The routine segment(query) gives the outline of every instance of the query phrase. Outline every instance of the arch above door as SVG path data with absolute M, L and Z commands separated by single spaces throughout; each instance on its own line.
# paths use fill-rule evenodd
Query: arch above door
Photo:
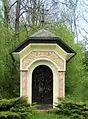
M 59 96 L 59 82 L 58 73 L 59 75 L 58 69 L 52 62 L 48 60 L 42 60 L 44 59 L 40 60 L 37 60 L 31 64 L 31 65 L 28 69 L 27 82 L 27 95 L 30 103 L 32 103 L 32 75 L 35 68 L 41 65 L 44 65 L 50 68 L 52 72 L 53 76 L 53 100 L 52 98 L 53 102 L 53 106 L 56 101 L 57 103 L 57 99 Z

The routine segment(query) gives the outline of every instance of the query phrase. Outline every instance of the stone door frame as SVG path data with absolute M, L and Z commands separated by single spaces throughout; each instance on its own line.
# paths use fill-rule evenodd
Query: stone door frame
M 49 60 L 49 59 L 44 58 L 41 58 L 37 59 L 30 64 L 29 63 L 27 74 L 27 95 L 29 103 L 32 104 L 32 75 L 33 71 L 37 66 L 41 65 L 45 65 L 49 67 L 52 71 L 53 75 L 53 107 L 57 101 L 57 98 L 60 97 L 64 97 L 65 94 L 63 93 L 65 92 L 64 89 L 65 91 L 64 86 L 64 80 L 65 79 L 61 80 L 63 82 L 60 83 L 60 78 L 59 80 L 60 74 L 59 69 L 56 64 L 55 66 L 55 63 L 52 63 L 54 62 Z

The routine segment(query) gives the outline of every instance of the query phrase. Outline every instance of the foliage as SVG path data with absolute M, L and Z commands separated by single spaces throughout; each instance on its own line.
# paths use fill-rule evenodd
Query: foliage
M 34 32 L 32 31 L 36 31 L 36 29 L 29 29 L 30 32 L 29 32 L 25 29 L 26 28 L 22 26 L 20 29 L 19 33 L 15 33 L 12 29 L 8 28 L 2 23 L 0 23 L 0 99 L 5 98 L 10 98 L 17 97 L 19 96 L 19 92 L 20 84 L 19 86 L 20 80 L 20 70 L 19 63 L 20 65 L 19 61 L 14 60 L 14 58 L 12 54 L 13 49 L 20 43 L 27 38 Z
M 75 56 L 68 62 L 67 63 L 66 79 L 66 93 L 68 93 L 72 96 L 76 98 L 78 100 L 84 100 L 82 96 L 82 92 L 81 92 L 84 87 L 83 88 L 82 83 L 84 79 L 84 78 L 88 78 L 86 76 L 86 72 L 84 70 L 84 66 L 83 62 L 84 54 L 82 48 L 78 45 L 75 44 L 74 48 L 77 54 L 75 55 L 77 56 Z
M 65 79 L 66 92 L 66 96 L 71 96 L 69 97 L 75 100 L 87 100 L 88 98 L 88 90 L 87 92 L 88 84 L 88 74 L 85 70 L 85 66 L 84 59 L 85 61 L 84 57 L 85 53 L 83 48 L 81 44 L 78 44 L 74 42 L 74 37 L 72 33 L 67 26 L 62 24 L 63 25 L 59 24 L 59 26 L 57 23 L 57 25 L 50 28 L 51 33 L 52 32 L 62 39 L 71 47 L 73 48 L 76 53 L 76 54 L 73 58 L 68 61 L 67 62 L 66 76 Z
M 73 118 L 80 119 L 88 119 L 88 105 L 86 103 L 80 102 L 78 103 L 68 99 L 62 98 L 63 99 L 59 98 L 58 101 L 58 102 L 56 106 L 56 114 L 63 115 Z
M 60 38 L 64 41 L 69 45 L 72 47 L 73 47 L 74 42 L 74 38 L 73 34 L 70 30 L 65 24 L 61 23 L 55 23 L 57 24 L 52 24 L 52 26 L 48 26 L 50 31 Z
M 20 119 L 26 117 L 29 113 L 31 111 L 30 106 L 27 102 L 27 98 L 25 97 L 20 97 L 22 98 L 9 99 L 11 100 L 4 99 L 0 100 L 0 118 L 5 118 L 9 119 L 9 118 L 13 119 L 17 119 L 15 118 Z
M 85 55 L 84 59 L 85 69 L 87 72 L 88 68 L 88 51 L 85 51 Z
M 13 59 L 12 55 L 11 54 L 15 41 L 13 40 L 13 36 L 14 32 L 10 29 L 8 29 L 2 24 L 0 24 L 0 98 L 10 98 L 15 97 L 19 95 L 19 69 L 17 67 L 19 66 L 18 63 L 16 63 Z
M 20 115 L 16 113 L 8 111 L 4 112 L 0 112 L 0 119 L 21 119 Z

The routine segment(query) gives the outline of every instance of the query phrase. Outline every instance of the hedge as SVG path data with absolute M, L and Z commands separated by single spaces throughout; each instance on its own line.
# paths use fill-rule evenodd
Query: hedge
M 68 99 L 63 98 L 59 98 L 58 101 L 58 103 L 56 105 L 56 112 L 55 110 L 56 114 L 58 114 L 68 116 L 72 118 L 81 119 L 88 119 L 88 105 L 87 104 L 82 102 L 78 102 L 78 103 Z
M 31 111 L 30 104 L 27 103 L 27 98 L 25 97 L 18 97 L 20 98 L 9 99 L 11 100 L 4 99 L 0 100 L 0 119 L 21 119 L 22 118 L 23 119 L 26 115 L 27 117 L 27 113 L 28 115 Z
M 7 111 L 2 112 L 4 111 L 0 112 L 0 119 L 21 119 L 21 116 L 18 114 L 13 112 Z

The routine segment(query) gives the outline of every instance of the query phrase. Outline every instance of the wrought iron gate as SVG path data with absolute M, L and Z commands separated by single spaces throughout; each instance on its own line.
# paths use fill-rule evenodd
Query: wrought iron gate
M 35 102 L 39 104 L 53 104 L 53 74 L 51 70 L 48 66 L 42 65 L 40 65 L 34 69 L 32 76 L 32 102 Z

